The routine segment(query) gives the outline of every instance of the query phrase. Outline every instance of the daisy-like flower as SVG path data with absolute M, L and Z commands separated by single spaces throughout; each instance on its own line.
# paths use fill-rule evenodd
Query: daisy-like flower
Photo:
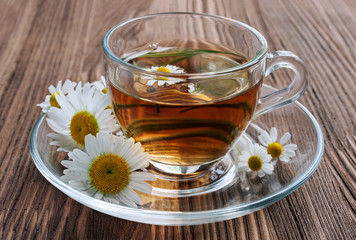
M 278 135 L 276 127 L 272 127 L 270 130 L 270 134 L 268 134 L 268 132 L 263 130 L 258 138 L 261 144 L 267 148 L 267 152 L 275 159 L 278 159 L 284 162 L 289 162 L 290 158 L 295 156 L 295 150 L 297 150 L 297 145 L 295 144 L 286 144 L 289 139 L 290 139 L 291 135 L 289 132 L 285 133 L 278 142 L 277 139 Z
M 249 144 L 248 148 L 247 149 L 242 151 L 241 155 L 238 157 L 239 161 L 238 166 L 238 171 L 252 171 L 257 172 L 258 176 L 261 177 L 265 176 L 265 174 L 272 174 L 274 167 L 272 163 L 271 162 L 271 156 L 267 153 L 265 148 L 257 144 Z
M 50 95 L 48 95 L 45 97 L 45 101 L 36 105 L 41 107 L 43 112 L 46 113 L 49 111 L 50 107 L 55 107 L 59 108 L 60 107 L 56 99 L 55 95 L 57 95 L 59 91 L 61 91 L 65 94 L 66 94 L 77 85 L 73 82 L 69 80 L 66 80 L 62 87 L 62 80 L 60 80 L 57 84 L 57 86 L 50 85 L 48 89 L 50 93 Z
M 107 94 L 107 90 L 105 77 L 103 76 L 101 76 L 100 79 L 100 81 L 96 81 L 91 84 L 94 86 L 105 94 Z
M 60 108 L 51 107 L 46 119 L 49 126 L 56 133 L 49 133 L 48 136 L 55 140 L 50 144 L 60 147 L 56 151 L 71 151 L 76 148 L 84 149 L 85 143 L 84 139 L 86 135 L 91 134 L 95 136 L 98 132 L 111 133 L 115 131 L 119 128 L 111 114 L 113 110 L 105 108 L 110 104 L 110 99 L 108 95 L 103 93 L 96 88 L 87 83 L 82 87 L 81 83 L 79 83 L 76 88 L 69 91 L 67 96 L 61 90 L 55 96 Z
M 163 86 L 166 84 L 170 85 L 176 83 L 180 82 L 183 80 L 176 78 L 170 78 L 158 77 L 154 77 L 156 78 L 151 78 L 147 81 L 146 85 L 151 86 L 155 84 L 157 81 L 158 85 L 159 86 Z M 150 69 L 150 70 L 159 72 L 170 73 L 184 73 L 184 69 L 178 67 L 173 65 L 165 65 L 167 66 L 162 66 L 160 67 L 156 66 L 152 66 Z
M 150 158 L 149 154 L 145 153 L 140 143 L 134 143 L 133 138 L 127 139 L 110 134 L 98 133 L 95 137 L 89 134 L 85 138 L 85 147 L 84 151 L 77 149 L 67 154 L 71 160 L 62 160 L 62 165 L 68 169 L 63 170 L 64 175 L 60 179 L 74 188 L 87 194 L 97 199 L 101 199 L 108 202 L 117 204 L 122 203 L 131 207 L 137 207 L 137 204 L 142 205 L 141 199 L 134 190 L 137 190 L 146 193 L 151 193 L 152 187 L 144 181 L 152 181 L 156 180 L 153 174 L 146 172 L 135 171 L 148 166 Z

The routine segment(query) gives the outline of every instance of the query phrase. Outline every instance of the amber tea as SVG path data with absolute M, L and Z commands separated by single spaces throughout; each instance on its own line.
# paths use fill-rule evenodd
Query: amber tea
M 171 78 L 152 76 L 154 77 L 131 74 L 121 74 L 119 82 L 109 81 L 110 86 L 113 108 L 124 133 L 128 137 L 132 137 L 141 143 L 145 149 L 152 157 L 152 161 L 167 164 L 185 166 L 199 165 L 219 160 L 227 153 L 232 143 L 236 140 L 252 117 L 257 102 L 260 83 L 254 85 L 248 81 L 249 75 L 246 71 L 229 74 L 211 79 L 196 81 L 177 77 Z M 242 64 L 248 60 L 242 56 L 231 52 L 202 49 L 170 49 L 165 51 L 144 53 L 140 56 L 136 53 L 131 57 L 126 57 L 126 61 L 138 66 L 160 72 L 170 72 L 169 68 L 174 67 L 185 73 L 200 73 L 225 70 Z

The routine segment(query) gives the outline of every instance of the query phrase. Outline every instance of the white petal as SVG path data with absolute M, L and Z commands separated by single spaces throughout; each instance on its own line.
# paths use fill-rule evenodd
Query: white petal
M 94 196 L 94 198 L 98 199 L 102 199 L 103 197 L 103 193 L 102 193 L 99 191 L 98 190 Z
M 247 162 L 249 158 L 251 155 L 250 156 L 249 152 L 245 151 L 243 151 L 241 155 L 238 157 L 239 161 L 246 162 Z
M 296 155 L 294 151 L 285 151 L 282 153 L 282 156 L 291 157 L 297 156 Z
M 286 156 L 280 156 L 279 160 L 283 162 L 289 162 L 289 158 Z
M 69 152 L 68 154 L 69 158 L 73 159 L 77 166 L 80 166 L 84 168 L 84 169 L 88 169 L 90 168 L 91 160 L 88 154 L 87 153 L 82 151 L 78 149 L 74 149 L 73 152 Z
M 297 145 L 295 144 L 288 144 L 284 146 L 283 147 L 284 150 L 293 151 L 297 150 Z
M 66 80 L 63 85 L 62 88 L 63 93 L 67 93 L 71 90 L 69 89 L 73 89 L 75 85 L 76 84 L 69 80 Z
M 119 199 L 115 198 L 116 196 L 117 195 L 112 196 L 104 195 L 103 200 L 107 202 L 119 205 L 120 203 Z
M 265 173 L 261 170 L 257 172 L 258 176 L 260 177 L 264 177 L 265 175 Z
M 100 192 L 94 187 L 92 187 L 88 189 L 87 188 L 86 192 L 88 195 L 93 196 L 98 192 Z
M 134 179 L 136 181 L 155 181 L 156 179 L 156 178 L 152 173 L 146 172 L 131 172 L 130 175 L 130 179 Z
M 64 167 L 69 168 L 74 167 L 75 166 L 73 161 L 66 160 L 62 160 L 61 163 Z
M 48 88 L 49 92 L 52 94 L 56 92 L 58 90 L 52 85 L 51 84 Z
M 269 144 L 273 142 L 269 135 L 266 131 L 262 130 L 264 131 L 261 131 L 261 133 L 258 137 L 259 142 L 264 146 L 267 147 L 268 145 Z
M 274 127 L 273 126 L 270 130 L 270 137 L 272 141 L 272 142 L 276 142 L 277 140 L 278 134 L 277 133 L 277 129 Z
M 138 191 L 150 194 L 152 190 L 152 186 L 147 183 L 143 182 L 130 181 L 129 184 L 129 186 L 136 190 L 138 190 Z
M 291 135 L 288 131 L 287 133 L 285 133 L 282 137 L 279 142 L 282 146 L 283 145 L 290 139 Z
M 130 171 L 134 171 L 143 168 L 148 167 L 150 158 L 150 155 L 145 153 L 142 153 L 138 154 L 127 161 Z
M 100 150 L 97 145 L 97 141 L 95 137 L 93 135 L 89 134 L 85 136 L 85 149 L 86 151 L 90 157 L 91 158 L 98 158 L 96 157 L 100 156 Z
M 48 124 L 49 127 L 54 131 L 58 133 L 69 133 L 69 131 L 65 128 L 64 128 L 55 121 L 51 119 L 47 118 L 46 119 L 46 120 Z
M 68 128 L 68 127 L 70 124 L 71 116 L 66 115 L 63 110 L 55 107 L 52 107 L 50 112 L 49 112 L 47 116 L 63 126 L 64 127 Z
M 96 136 L 98 147 L 100 154 L 107 153 L 109 152 L 111 143 L 111 134 L 103 133 L 98 133 Z
M 121 202 L 130 207 L 136 208 L 138 206 L 130 200 L 128 199 L 127 198 L 125 195 L 120 192 L 118 195 L 118 196 L 120 200 L 120 202 Z
M 264 163 L 262 169 L 266 174 L 272 174 L 272 173 L 274 169 L 273 164 L 269 163 Z
M 248 164 L 247 162 L 242 162 L 238 163 L 238 171 L 241 172 L 245 172 L 250 171 L 250 167 L 249 169 Z
M 137 193 L 130 187 L 126 187 L 122 190 L 122 194 L 126 195 L 128 199 L 129 199 L 135 202 L 136 203 L 137 203 L 141 204 L 141 200 Z

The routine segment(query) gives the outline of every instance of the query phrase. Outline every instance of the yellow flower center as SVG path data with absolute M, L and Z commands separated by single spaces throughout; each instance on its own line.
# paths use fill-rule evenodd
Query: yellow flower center
M 107 88 L 106 87 L 102 89 L 102 92 L 105 94 L 107 94 Z
M 118 155 L 110 154 L 103 154 L 96 158 L 92 163 L 89 172 L 90 178 L 92 183 L 94 187 L 103 193 L 111 194 L 116 193 L 122 190 L 128 184 L 129 178 L 129 168 L 125 160 Z
M 277 158 L 282 154 L 283 150 L 282 146 L 278 143 L 276 142 L 272 142 L 274 143 L 269 144 L 267 148 L 268 155 L 269 153 L 273 158 Z
M 70 124 L 70 134 L 72 137 L 74 141 L 83 146 L 85 146 L 85 144 L 84 140 L 86 135 L 91 134 L 94 136 L 99 132 L 99 127 L 98 123 L 96 119 L 93 115 L 86 111 L 82 111 L 77 113 L 72 117 Z
M 262 169 L 262 159 L 259 157 L 254 155 L 252 156 L 248 159 L 248 164 L 249 168 L 253 171 L 258 171 Z
M 170 70 L 166 67 L 160 67 L 155 71 L 162 72 L 170 73 Z M 154 79 L 159 80 L 169 80 L 167 78 L 157 77 Z
M 170 70 L 166 67 L 160 67 L 155 71 L 162 72 L 170 73 Z
M 54 92 L 53 95 L 52 93 L 49 100 L 50 106 L 60 108 L 60 107 L 55 97 L 55 94 L 59 95 L 59 94 L 58 92 Z

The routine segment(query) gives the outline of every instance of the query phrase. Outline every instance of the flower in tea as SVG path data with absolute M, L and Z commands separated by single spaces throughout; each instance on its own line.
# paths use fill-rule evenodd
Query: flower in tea
M 183 81 L 180 79 L 170 78 L 158 77 L 154 77 L 156 78 L 151 78 L 147 81 L 146 85 L 151 86 L 155 84 L 157 81 L 158 85 L 159 86 L 163 86 L 166 84 L 171 85 Z M 149 69 L 151 70 L 159 72 L 170 73 L 184 73 L 184 69 L 173 65 L 168 65 L 164 66 L 159 66 L 161 67 L 155 66 L 153 66 Z
M 274 167 L 272 163 L 271 162 L 272 157 L 267 153 L 265 148 L 260 145 L 250 143 L 247 149 L 243 150 L 241 154 L 238 158 L 239 159 L 238 166 L 238 171 L 248 171 L 246 172 L 252 171 L 257 172 L 258 176 L 261 177 L 265 176 L 265 174 L 272 174 Z
M 50 85 L 48 89 L 50 93 L 50 95 L 47 95 L 45 98 L 44 102 L 36 105 L 41 107 L 43 112 L 46 113 L 49 111 L 50 107 L 55 107 L 60 108 L 60 107 L 56 99 L 55 95 L 58 95 L 58 92 L 61 91 L 65 94 L 69 94 L 67 93 L 76 86 L 76 83 L 69 80 L 66 80 L 62 87 L 62 80 L 60 80 L 57 84 L 57 86 Z
M 101 91 L 105 94 L 107 94 L 107 92 L 106 81 L 104 76 L 101 76 L 100 79 L 100 81 L 96 81 L 91 84 L 97 88 L 97 89 Z
M 135 171 L 148 166 L 150 158 L 149 154 L 145 153 L 143 148 L 140 143 L 135 143 L 133 138 L 127 139 L 110 134 L 98 133 L 96 136 L 90 135 L 85 136 L 85 147 L 84 151 L 76 149 L 68 153 L 70 160 L 62 160 L 62 165 L 67 168 L 63 172 L 62 180 L 74 188 L 98 199 L 117 204 L 122 203 L 131 207 L 137 207 L 136 203 L 142 205 L 141 199 L 134 190 L 150 193 L 152 188 L 146 181 L 155 181 L 156 179 L 153 174 L 146 172 Z
M 290 139 L 291 135 L 289 132 L 285 133 L 278 142 L 277 139 L 278 135 L 276 127 L 271 127 L 269 135 L 267 131 L 262 130 L 260 135 L 258 138 L 260 142 L 263 146 L 267 147 L 267 151 L 274 159 L 278 159 L 284 162 L 288 162 L 290 158 L 296 156 L 295 151 L 297 149 L 297 145 L 295 144 L 286 144 L 289 139 Z
M 110 99 L 108 95 L 103 93 L 96 88 L 87 83 L 82 87 L 80 82 L 75 89 L 71 89 L 66 96 L 61 90 L 55 96 L 60 108 L 51 107 L 49 112 L 47 112 L 47 122 L 49 126 L 55 133 L 48 134 L 48 136 L 55 140 L 50 145 L 60 146 L 56 151 L 71 151 L 76 148 L 84 149 L 85 145 L 85 136 L 91 134 L 95 136 L 99 133 L 111 133 L 117 130 L 118 126 L 111 114 L 112 110 L 106 108 L 110 103 Z

